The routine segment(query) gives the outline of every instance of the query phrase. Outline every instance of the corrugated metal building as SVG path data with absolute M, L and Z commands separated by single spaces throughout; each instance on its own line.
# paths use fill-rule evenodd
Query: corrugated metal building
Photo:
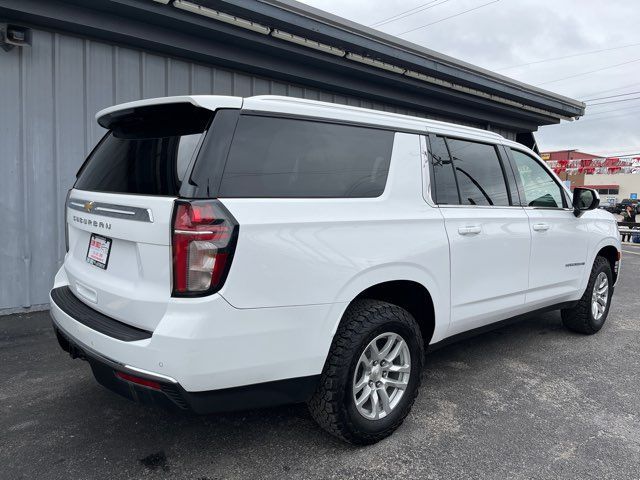
M 526 85 L 289 0 L 91 0 L 0 0 L 0 26 L 5 33 L 15 26 L 29 28 L 26 45 L 9 49 L 5 37 L 0 55 L 0 202 L 0 311 L 46 304 L 52 279 L 64 255 L 63 202 L 85 156 L 104 133 L 94 120 L 95 112 L 107 106 L 136 99 L 179 94 L 219 94 L 245 96 L 264 94 L 280 94 L 352 105 L 444 120 L 493 130 L 534 147 L 532 132 L 539 126 L 584 114 L 584 104 Z

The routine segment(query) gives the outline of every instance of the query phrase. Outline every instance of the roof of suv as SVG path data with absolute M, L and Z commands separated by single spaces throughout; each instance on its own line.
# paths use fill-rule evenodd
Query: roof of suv
M 491 131 L 423 118 L 363 108 L 292 97 L 267 95 L 242 98 L 238 97 L 209 95 L 191 95 L 185 96 L 165 97 L 128 102 L 103 109 L 96 114 L 96 118 L 101 125 L 105 126 L 102 120 L 114 113 L 125 110 L 155 105 L 182 103 L 190 103 L 198 107 L 214 110 L 221 108 L 241 108 L 246 111 L 270 112 L 344 121 L 406 130 L 425 131 L 453 135 L 461 135 L 494 140 L 506 140 L 502 136 Z

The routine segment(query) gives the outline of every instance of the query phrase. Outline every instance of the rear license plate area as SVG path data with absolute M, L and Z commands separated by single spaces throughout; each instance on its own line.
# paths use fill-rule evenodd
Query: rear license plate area
M 109 259 L 112 239 L 96 234 L 92 234 L 90 238 L 86 259 L 87 262 L 106 271 Z

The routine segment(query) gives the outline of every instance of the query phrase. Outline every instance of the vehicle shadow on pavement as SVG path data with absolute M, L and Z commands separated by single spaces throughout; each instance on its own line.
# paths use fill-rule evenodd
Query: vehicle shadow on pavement
M 585 386 L 577 382 L 574 364 L 590 362 L 593 352 L 610 351 L 623 333 L 631 340 L 638 335 L 614 308 L 611 313 L 619 318 L 604 328 L 609 334 L 587 337 L 570 333 L 562 327 L 558 312 L 543 314 L 455 343 L 428 354 L 422 376 L 422 385 L 413 409 L 403 426 L 390 437 L 375 445 L 361 449 L 341 442 L 318 428 L 303 404 L 229 413 L 199 416 L 136 404 L 97 385 L 86 362 L 71 361 L 58 347 L 45 312 L 33 319 L 31 336 L 16 328 L 0 335 L 0 356 L 7 368 L 0 370 L 0 428 L 6 433 L 0 457 L 10 478 L 27 473 L 33 477 L 66 478 L 137 478 L 143 475 L 197 479 L 306 477 L 360 477 L 374 471 L 384 475 L 394 467 L 376 459 L 386 455 L 413 461 L 412 465 L 427 469 L 449 458 L 441 467 L 446 470 L 456 463 L 448 452 L 454 444 L 459 456 L 491 455 L 496 449 L 513 450 L 518 455 L 529 451 L 531 442 L 558 443 L 552 426 L 574 415 L 574 400 Z M 621 382 L 605 364 L 595 367 L 591 375 L 610 376 L 612 381 Z M 535 460 L 551 466 L 555 450 L 548 446 L 550 453 L 537 453 Z M 608 436 L 599 441 L 614 442 Z
M 185 446 L 191 444 L 198 450 L 204 445 L 214 445 L 218 454 L 246 449 L 265 448 L 269 450 L 286 450 L 297 451 L 320 446 L 341 451 L 350 451 L 353 447 L 325 433 L 316 426 L 304 404 L 289 405 L 256 410 L 200 415 L 177 411 L 170 411 L 157 407 L 136 404 L 105 389 L 95 382 L 84 363 L 74 362 L 74 367 L 83 368 L 80 381 L 74 382 L 67 391 L 74 401 L 70 410 L 69 398 L 59 398 L 59 403 L 50 407 L 56 411 L 76 416 L 83 411 L 78 432 L 93 438 L 99 438 L 102 431 L 108 431 L 112 448 L 127 451 L 139 451 L 141 461 L 147 468 L 160 469 L 168 462 L 165 450 L 179 444 Z M 545 314 L 544 316 L 531 318 L 454 343 L 427 354 L 422 376 L 422 384 L 417 403 L 423 405 L 426 393 L 446 377 L 447 382 L 465 381 L 466 371 L 478 371 L 490 359 L 495 363 L 500 355 L 518 351 L 531 336 L 564 337 L 571 334 L 564 330 L 557 314 Z M 139 448 L 141 438 L 148 440 L 153 437 L 158 441 L 158 451 L 145 451 Z

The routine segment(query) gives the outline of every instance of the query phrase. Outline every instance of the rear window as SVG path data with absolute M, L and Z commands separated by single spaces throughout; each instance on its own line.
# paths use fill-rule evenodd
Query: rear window
M 303 120 L 244 115 L 239 120 L 221 180 L 219 191 L 219 197 L 269 198 L 286 197 L 377 197 L 383 193 L 388 173 L 394 136 L 393 132 L 363 127 L 342 125 Z
M 111 119 L 107 127 L 111 129 L 94 150 L 79 173 L 75 188 L 83 190 L 133 194 L 177 196 L 191 160 L 209 123 L 212 112 L 188 105 L 133 109 L 123 112 L 121 116 Z

